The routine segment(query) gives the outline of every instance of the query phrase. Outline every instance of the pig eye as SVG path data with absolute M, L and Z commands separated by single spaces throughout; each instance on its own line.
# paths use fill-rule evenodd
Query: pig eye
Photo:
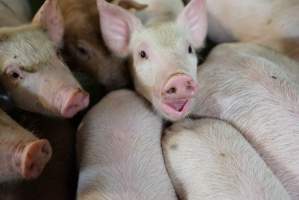
M 77 49 L 77 53 L 80 57 L 81 59 L 88 60 L 90 58 L 90 54 L 88 49 L 82 45 L 79 45 L 75 48 Z
M 56 52 L 57 57 L 61 59 L 62 59 L 62 55 L 60 50 Z
M 11 78 L 15 80 L 23 79 L 22 72 L 22 67 L 17 66 L 13 65 L 11 65 L 5 70 L 7 71 L 5 71 L 7 75 Z
M 141 52 L 140 50 L 139 56 L 144 59 L 148 59 L 148 57 L 145 51 L 143 49 Z
M 22 79 L 24 78 L 22 77 L 20 72 L 17 70 L 11 70 L 13 71 L 9 71 L 8 74 L 11 78 L 15 80 Z
M 82 47 L 77 47 L 78 52 L 83 55 L 86 56 L 88 53 L 86 49 Z
M 188 53 L 191 54 L 193 53 L 193 50 L 190 44 L 188 47 Z

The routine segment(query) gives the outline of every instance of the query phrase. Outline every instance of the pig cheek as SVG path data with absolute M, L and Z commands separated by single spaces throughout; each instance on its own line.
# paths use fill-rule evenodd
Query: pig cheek
M 46 78 L 41 76 L 39 72 L 35 72 L 27 76 L 26 80 L 25 80 L 21 83 L 20 84 L 17 91 L 15 95 L 17 99 L 18 97 L 19 106 L 24 109 L 27 110 L 44 114 L 48 114 L 52 113 L 53 108 L 49 102 L 51 102 L 52 98 L 51 96 L 46 96 L 43 94 L 51 94 L 51 89 L 45 90 L 44 84 L 45 85 L 48 83 Z M 51 88 L 51 84 L 49 84 L 49 88 Z
M 197 81 L 197 60 L 196 56 L 192 56 L 192 57 L 188 59 L 188 61 L 184 64 L 183 65 L 184 68 L 182 69 L 186 72 L 185 73 L 192 77 L 194 81 Z
M 22 82 L 20 82 L 18 86 L 13 93 L 14 100 L 15 100 L 17 105 L 21 108 L 29 111 L 38 112 L 42 110 L 43 106 L 40 101 L 38 97 L 39 97 L 39 92 L 38 90 L 39 84 L 34 84 L 34 79 L 32 80 L 33 77 L 27 77 L 27 79 Z
M 157 80 L 157 76 L 155 70 L 148 64 L 144 64 L 146 63 L 139 65 L 140 66 L 136 65 L 134 66 L 138 66 L 134 68 L 135 74 L 135 79 L 136 88 L 140 88 L 141 91 L 139 91 L 140 93 L 146 97 L 147 97 L 151 98 L 149 100 L 153 97 L 153 90 L 156 84 Z

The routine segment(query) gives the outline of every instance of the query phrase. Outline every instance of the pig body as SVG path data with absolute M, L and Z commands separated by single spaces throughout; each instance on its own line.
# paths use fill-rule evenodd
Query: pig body
M 0 3 L 0 27 L 7 26 L 16 26 L 24 24 L 29 22 L 31 15 L 29 4 L 27 0 L 1 0 Z
M 0 164 L 0 183 L 4 183 L 8 182 L 15 181 L 22 179 L 30 179 L 37 178 L 42 172 L 51 157 L 52 151 L 51 147 L 48 141 L 44 139 L 39 139 L 30 132 L 26 130 L 19 125 L 1 110 L 0 111 Z
M 177 16 L 173 16 L 168 19 L 160 19 L 157 12 L 157 20 L 151 23 L 142 24 L 141 20 L 127 11 L 114 5 L 110 4 L 103 0 L 98 0 L 97 3 L 100 15 L 101 30 L 105 43 L 112 52 L 120 57 L 130 57 L 131 63 L 131 73 L 133 78 L 136 91 L 151 102 L 156 111 L 165 118 L 174 121 L 182 118 L 189 114 L 194 104 L 194 98 L 197 91 L 196 73 L 197 71 L 197 57 L 194 50 L 203 47 L 207 29 L 207 23 L 205 9 L 205 2 L 202 0 L 192 0 Z M 158 6 L 158 1 L 152 1 Z
M 112 93 L 107 96 L 88 113 L 83 120 L 79 128 L 77 138 L 78 143 L 77 147 L 79 166 L 79 178 L 77 198 L 81 200 L 102 199 L 120 200 L 163 199 L 168 200 L 177 198 L 165 168 L 162 153 L 161 145 L 162 119 L 154 114 L 144 100 L 131 91 L 121 90 Z
M 286 200 L 290 199 L 289 195 L 278 179 L 268 167 L 259 155 L 245 139 L 239 131 L 226 122 L 215 119 L 204 118 L 197 120 L 186 120 L 181 122 L 177 122 L 165 131 L 166 133 L 162 140 L 163 151 L 165 158 L 166 166 L 178 195 L 181 199 L 196 200 L 221 200 L 225 199 L 242 200 Z
M 204 64 L 199 67 L 198 77 L 200 88 L 194 113 L 196 115 L 213 117 L 225 120 L 236 126 L 263 158 L 285 187 L 293 199 L 299 199 L 299 194 L 298 190 L 299 186 L 299 137 L 298 112 L 299 108 L 298 104 L 299 96 L 299 70 L 298 63 L 278 53 L 254 44 L 226 44 L 216 47 L 209 56 Z
M 261 0 L 244 1 L 234 0 L 207 0 L 209 31 L 208 30 L 210 38 L 218 42 L 230 42 L 234 41 L 253 42 L 267 46 L 277 50 L 299 60 L 299 23 L 298 16 L 299 2 L 296 0 L 275 0 L 271 1 Z
M 56 10 L 57 4 L 56 0 L 47 0 L 35 17 L 32 23 L 26 25 L 11 27 L 0 27 L 0 80 L 4 87 L 8 92 L 18 107 L 30 111 L 55 116 L 70 117 L 74 116 L 77 112 L 87 107 L 89 100 L 88 94 L 82 90 L 80 85 L 75 79 L 70 71 L 59 56 L 59 47 L 61 46 L 63 33 L 63 27 L 60 12 Z

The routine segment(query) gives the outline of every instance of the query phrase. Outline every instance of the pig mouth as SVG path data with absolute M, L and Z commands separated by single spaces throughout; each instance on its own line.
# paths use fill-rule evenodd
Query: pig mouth
M 177 112 L 182 112 L 184 109 L 189 100 L 185 99 L 180 99 L 178 100 L 177 100 L 172 101 L 168 102 L 163 103 L 170 108 Z
M 177 119 L 184 116 L 189 110 L 191 106 L 192 100 L 189 98 L 182 98 L 184 99 L 179 99 L 165 100 L 162 104 L 163 109 L 167 114 L 176 119 Z

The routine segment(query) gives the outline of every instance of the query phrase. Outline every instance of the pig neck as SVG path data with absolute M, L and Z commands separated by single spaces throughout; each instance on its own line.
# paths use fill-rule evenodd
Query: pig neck
M 3 0 L 0 0 L 0 27 L 9 26 L 9 27 L 14 26 L 18 26 L 23 24 L 27 22 L 28 22 L 29 19 L 21 19 L 21 16 L 18 16 L 18 14 L 12 7 L 12 5 L 10 5 L 10 2 L 7 2 Z

